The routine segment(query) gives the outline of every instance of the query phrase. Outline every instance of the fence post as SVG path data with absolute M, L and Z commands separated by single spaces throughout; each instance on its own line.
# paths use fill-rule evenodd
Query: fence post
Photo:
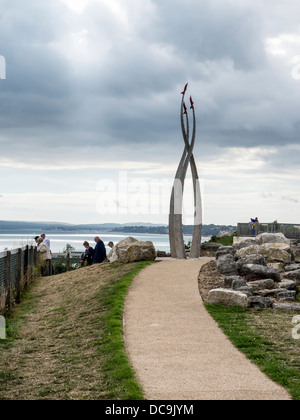
M 37 248 L 38 247 L 34 246 L 34 265 L 37 266 L 38 257 Z
M 26 279 L 25 282 L 24 286 L 26 287 L 28 283 L 28 264 L 29 250 L 29 246 L 27 245 L 25 250 L 24 257 L 24 265 L 23 270 L 25 278 Z
M 70 271 L 70 253 L 68 252 L 66 256 L 66 270 L 67 272 Z
M 6 309 L 9 313 L 11 309 L 11 252 L 7 250 L 7 254 L 5 262 L 5 267 L 6 275 L 5 286 L 7 295 L 6 296 Z
M 16 303 L 18 304 L 20 303 L 21 289 L 22 271 L 22 249 L 18 249 L 17 258 L 17 269 L 16 288 Z
M 31 283 L 33 275 L 34 258 L 34 250 L 33 246 L 30 246 L 29 249 L 29 275 L 30 275 L 29 280 Z

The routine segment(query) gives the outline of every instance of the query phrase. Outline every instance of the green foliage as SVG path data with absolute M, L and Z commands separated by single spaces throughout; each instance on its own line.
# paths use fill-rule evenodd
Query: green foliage
M 210 240 L 209 242 L 213 243 L 217 243 L 221 244 L 225 246 L 232 246 L 233 244 L 233 239 L 236 235 L 237 237 L 237 232 L 234 232 L 232 235 L 228 236 L 217 237 L 216 235 L 213 235 Z
M 191 241 L 187 242 L 189 243 L 185 243 L 185 244 L 184 247 L 185 245 L 185 250 L 188 251 L 192 250 L 191 249 Z

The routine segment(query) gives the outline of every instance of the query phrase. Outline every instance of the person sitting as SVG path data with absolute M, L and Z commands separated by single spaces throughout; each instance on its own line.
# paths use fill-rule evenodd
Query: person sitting
M 103 261 L 107 259 L 106 251 L 105 246 L 102 240 L 97 236 L 94 239 L 95 243 L 96 241 L 96 246 L 94 250 L 93 261 L 93 265 L 96 264 L 102 263 Z
M 51 276 L 52 274 L 52 258 L 50 250 L 44 241 L 41 237 L 38 240 L 38 246 L 37 251 L 40 263 L 41 263 L 42 273 L 43 276 Z
M 85 241 L 83 244 L 84 247 L 86 248 L 85 253 L 81 261 L 81 266 L 83 266 L 86 260 L 87 266 L 91 266 L 93 262 L 94 249 L 90 246 L 89 242 Z

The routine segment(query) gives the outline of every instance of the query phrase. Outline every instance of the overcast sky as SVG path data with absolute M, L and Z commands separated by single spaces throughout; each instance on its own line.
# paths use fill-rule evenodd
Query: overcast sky
M 0 54 L 6 60 L 6 79 L 0 79 L 0 220 L 41 220 L 80 223 L 128 222 L 137 221 L 167 223 L 170 188 L 183 150 L 179 116 L 182 88 L 189 81 L 188 93 L 193 96 L 197 119 L 197 139 L 195 155 L 202 183 L 204 203 L 204 223 L 233 224 L 258 216 L 261 222 L 300 223 L 300 8 L 298 0 L 0 0 Z M 191 184 L 187 183 L 185 223 L 192 222 Z

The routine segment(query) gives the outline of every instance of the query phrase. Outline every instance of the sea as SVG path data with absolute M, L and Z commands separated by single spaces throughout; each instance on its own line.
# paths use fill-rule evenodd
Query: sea
M 71 233 L 73 234 L 58 233 L 48 234 L 47 237 L 49 238 L 51 245 L 51 251 L 54 253 L 59 253 L 63 252 L 67 245 L 71 245 L 74 248 L 75 252 L 84 252 L 83 242 L 88 241 L 92 247 L 95 245 L 93 238 L 99 235 L 109 251 L 108 242 L 112 241 L 115 244 L 131 235 L 138 240 L 143 241 L 152 241 L 156 249 L 162 251 L 170 252 L 169 236 L 161 234 L 154 234 L 118 233 L 119 234 L 107 232 L 101 235 L 99 233 L 88 232 L 90 233 Z M 0 234 L 0 252 L 15 249 L 29 245 L 35 245 L 34 238 L 37 234 L 19 234 Z M 192 240 L 192 236 L 185 236 L 184 239 L 186 243 Z M 211 238 L 202 238 L 203 242 Z

